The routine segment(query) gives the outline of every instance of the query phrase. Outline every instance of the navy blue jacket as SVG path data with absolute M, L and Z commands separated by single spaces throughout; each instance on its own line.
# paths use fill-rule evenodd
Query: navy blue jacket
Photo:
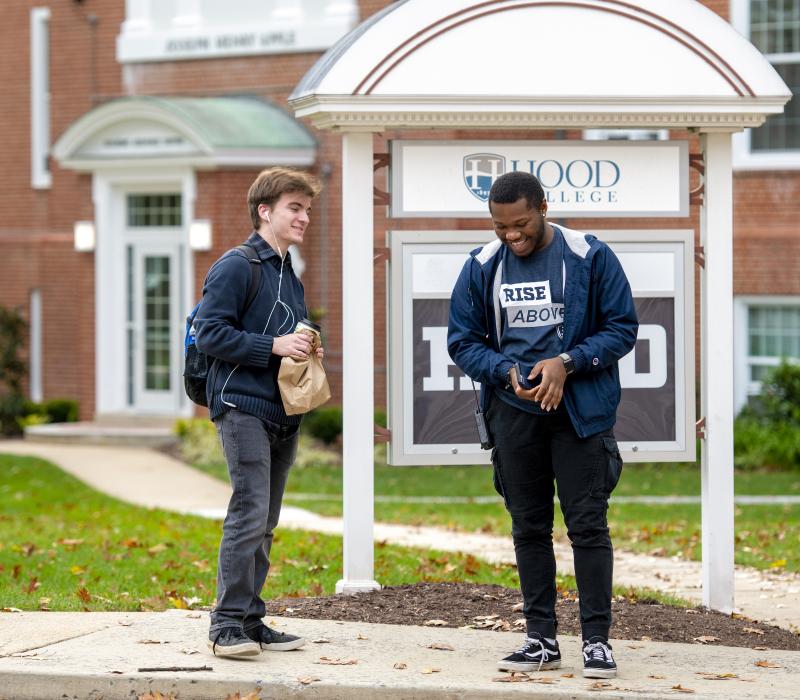
M 574 360 L 575 372 L 566 379 L 563 400 L 577 434 L 585 437 L 613 428 L 621 393 L 617 361 L 633 349 L 637 337 L 638 323 L 629 283 L 618 260 L 609 247 L 594 236 L 558 226 L 564 237 L 565 307 L 564 332 L 562 352 L 568 352 Z M 499 239 L 472 251 L 460 274 L 452 293 L 448 331 L 448 351 L 455 364 L 482 386 L 482 402 L 485 409 L 492 387 L 505 387 L 512 362 L 499 351 L 500 321 L 499 292 L 502 275 L 497 273 L 502 260 L 503 245 Z
M 290 425 L 300 424 L 302 416 L 286 416 L 279 390 L 277 380 L 281 357 L 272 354 L 273 336 L 292 333 L 298 321 L 306 316 L 303 286 L 294 273 L 288 251 L 284 260 L 282 280 L 280 284 L 280 299 L 293 311 L 293 320 L 281 304 L 276 305 L 281 265 L 280 257 L 257 232 L 253 232 L 246 242 L 254 247 L 261 261 L 261 277 L 259 289 L 250 307 L 244 310 L 253 264 L 240 250 L 231 249 L 213 264 L 204 283 L 202 301 L 195 320 L 197 348 L 214 359 L 208 375 L 207 396 L 211 420 L 233 407 L 277 424 Z M 272 313 L 269 325 L 264 327 Z

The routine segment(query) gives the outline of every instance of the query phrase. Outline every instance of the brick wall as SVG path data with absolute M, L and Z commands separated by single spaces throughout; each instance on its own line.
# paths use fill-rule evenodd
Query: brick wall
M 44 396 L 79 397 L 83 419 L 94 414 L 94 255 L 72 251 L 72 227 L 74 221 L 94 218 L 90 176 L 64 170 L 52 163 L 53 185 L 49 190 L 33 190 L 30 185 L 29 9 L 48 4 L 34 0 L 6 0 L 0 32 L 0 80 L 3 87 L 3 108 L 0 112 L 0 304 L 28 309 L 31 289 L 41 289 L 44 309 Z M 257 94 L 288 110 L 286 98 L 319 55 L 310 53 L 148 63 L 122 66 L 115 61 L 115 43 L 124 14 L 124 0 L 51 3 L 52 142 L 80 116 L 103 102 L 124 95 L 188 95 Z M 735 294 L 800 294 L 800 245 L 795 230 L 799 207 L 800 175 L 793 172 L 738 172 L 735 178 Z M 316 131 L 319 144 L 316 174 L 328 173 L 325 191 L 316 202 L 302 252 L 307 266 L 303 279 L 309 308 L 322 315 L 329 373 L 336 402 L 341 398 L 341 144 L 337 134 Z M 195 288 L 198 295 L 206 269 L 221 252 L 240 242 L 251 228 L 244 197 L 257 171 L 244 169 L 197 173 L 196 216 L 214 222 L 214 250 L 195 254 Z M 386 391 L 386 266 L 382 260 L 374 265 L 375 295 L 376 402 L 382 405 Z M 375 247 L 384 247 L 386 230 L 436 228 L 451 230 L 485 228 L 488 220 L 387 220 L 384 206 L 375 207 Z M 689 227 L 699 231 L 699 217 L 696 205 L 686 220 L 579 220 L 563 222 L 582 229 Z M 486 138 L 486 131 L 438 132 L 402 134 L 403 138 Z M 513 139 L 551 138 L 553 133 L 524 131 L 494 132 L 490 137 Z M 361 20 L 389 4 L 387 0 L 361 0 Z M 729 0 L 707 0 L 704 4 L 724 18 L 729 16 Z M 398 134 L 390 132 L 375 137 L 375 152 L 385 151 Z M 385 171 L 379 171 L 374 182 L 383 190 Z M 672 138 L 687 138 L 684 132 L 673 132 Z

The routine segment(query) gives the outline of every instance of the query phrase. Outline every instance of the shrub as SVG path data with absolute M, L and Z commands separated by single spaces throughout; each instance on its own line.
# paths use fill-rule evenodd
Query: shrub
M 45 401 L 43 405 L 44 412 L 49 418 L 52 423 L 77 422 L 79 413 L 77 400 L 64 398 L 55 398 Z
M 190 464 L 206 465 L 225 461 L 220 446 L 215 427 L 208 419 L 202 418 L 185 419 L 178 420 L 174 427 L 174 431 L 180 440 L 180 450 L 183 460 Z
M 762 386 L 762 393 L 741 412 L 734 425 L 734 443 L 735 463 L 737 467 L 749 469 L 764 467 L 791 469 L 800 469 L 800 365 L 790 364 L 784 361 L 766 376 Z
M 22 392 L 22 381 L 26 371 L 25 363 L 20 359 L 19 354 L 24 342 L 24 335 L 27 325 L 19 312 L 0 306 L 0 433 L 8 435 L 17 434 L 21 431 L 17 418 L 22 417 L 25 402 Z
M 304 417 L 302 425 L 303 432 L 328 444 L 332 444 L 337 441 L 343 430 L 343 412 L 341 406 L 324 406 L 312 411 Z M 374 421 L 377 426 L 387 426 L 387 419 L 386 412 L 381 408 L 375 408 L 374 413 Z
M 328 444 L 334 443 L 341 434 L 343 425 L 342 408 L 339 406 L 324 406 L 314 410 L 304 417 L 302 424 L 302 430 L 309 435 Z

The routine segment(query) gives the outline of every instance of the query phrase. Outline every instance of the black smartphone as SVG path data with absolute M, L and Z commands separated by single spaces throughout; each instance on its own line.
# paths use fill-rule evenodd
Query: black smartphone
M 527 373 L 523 373 L 518 362 L 514 363 L 517 381 L 521 388 L 528 390 L 537 386 L 541 381 L 541 373 L 532 381 L 528 379 Z

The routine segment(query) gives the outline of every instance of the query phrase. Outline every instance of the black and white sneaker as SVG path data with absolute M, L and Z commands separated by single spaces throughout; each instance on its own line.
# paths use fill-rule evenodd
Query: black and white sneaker
M 214 632 L 211 632 L 207 643 L 209 648 L 215 656 L 236 658 L 254 656 L 258 656 L 261 652 L 260 646 L 243 633 L 241 629 L 234 627 L 224 627 Z
M 302 647 L 306 641 L 304 638 L 274 630 L 264 625 L 262 625 L 246 631 L 246 635 L 251 639 L 260 644 L 261 649 L 272 651 L 290 651 Z
M 524 645 L 514 653 L 501 660 L 497 666 L 498 670 L 526 672 L 558 669 L 561 665 L 561 655 L 557 641 L 552 645 L 537 633 L 533 633 L 525 639 Z
M 604 637 L 594 636 L 583 642 L 584 671 L 582 675 L 586 678 L 614 678 L 617 674 L 617 666 L 613 658 L 611 646 Z

